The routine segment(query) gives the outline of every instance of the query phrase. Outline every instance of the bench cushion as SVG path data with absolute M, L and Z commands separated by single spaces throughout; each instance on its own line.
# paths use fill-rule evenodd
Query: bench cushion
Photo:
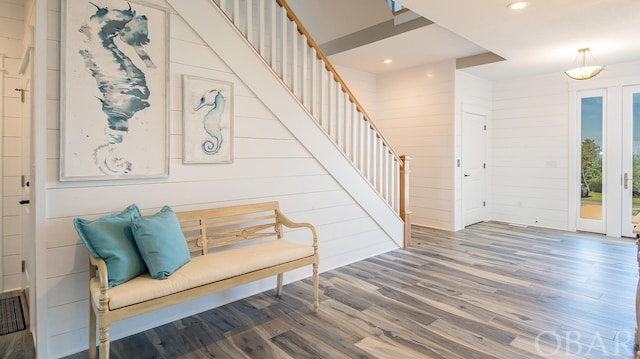
M 147 272 L 127 282 L 117 286 L 109 290 L 109 309 L 113 310 L 211 283 L 261 269 L 314 255 L 314 250 L 311 245 L 292 242 L 281 239 L 246 246 L 227 249 L 200 256 L 192 257 L 190 262 L 184 265 L 169 277 L 163 280 L 153 280 Z M 95 305 L 98 306 L 99 294 L 99 278 L 92 278 L 90 287 Z

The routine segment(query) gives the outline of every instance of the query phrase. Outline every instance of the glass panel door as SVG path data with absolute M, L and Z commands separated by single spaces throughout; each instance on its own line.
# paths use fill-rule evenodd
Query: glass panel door
M 633 231 L 633 219 L 640 211 L 640 86 L 629 86 L 623 88 L 623 142 L 622 207 L 622 236 L 634 237 Z
M 579 179 L 580 196 L 577 229 L 597 233 L 605 233 L 606 229 L 605 215 L 606 211 L 606 176 L 602 175 L 606 172 L 606 157 L 604 151 L 606 147 L 604 134 L 605 122 L 605 115 L 604 104 L 606 100 L 604 91 L 586 91 L 578 93 L 577 101 L 580 146 L 579 151 L 580 156 Z

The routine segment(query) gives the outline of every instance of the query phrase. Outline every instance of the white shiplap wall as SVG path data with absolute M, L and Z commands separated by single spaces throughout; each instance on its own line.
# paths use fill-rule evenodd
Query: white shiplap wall
M 22 87 L 19 72 L 24 25 L 24 6 L 21 1 L 7 0 L 0 0 L 0 53 L 5 54 L 4 65 L 6 70 L 4 84 L 2 91 L 4 103 L 2 118 L 3 133 L 2 140 L 3 151 L 2 192 L 3 209 L 2 214 L 2 267 L 2 286 L 0 292 L 21 288 L 22 275 L 21 271 L 22 247 L 20 207 L 18 203 L 21 197 L 21 183 L 20 179 L 22 162 L 21 154 L 22 148 L 21 136 L 22 128 L 21 124 L 22 110 L 19 93 L 14 89 Z
M 474 76 L 462 71 L 456 71 L 455 80 L 455 153 L 456 164 L 454 180 L 455 194 L 454 204 L 455 208 L 454 229 L 459 230 L 463 228 L 462 178 L 461 167 L 457 167 L 457 160 L 462 158 L 462 144 L 464 140 L 462 137 L 462 112 L 463 106 L 472 107 L 486 113 L 489 119 L 491 118 L 492 100 L 492 82 Z M 491 187 L 487 185 L 487 193 Z M 491 207 L 491 202 L 487 204 Z
M 455 61 L 451 60 L 404 70 L 382 74 L 377 76 L 377 113 L 376 124 L 397 152 L 411 157 L 410 200 L 411 220 L 413 224 L 450 230 L 454 228 L 454 125 L 454 99 Z
M 50 0 L 49 25 L 50 53 L 55 54 L 49 61 L 48 106 L 50 110 L 48 128 L 47 217 L 47 303 L 48 356 L 55 357 L 86 349 L 88 336 L 87 265 L 86 251 L 73 230 L 72 221 L 74 217 L 93 218 L 120 210 L 132 202 L 138 203 L 145 215 L 153 213 L 166 203 L 178 211 L 192 209 L 278 199 L 283 210 L 294 220 L 312 222 L 318 230 L 321 270 L 326 270 L 396 248 L 389 237 L 309 153 L 253 93 L 192 31 L 186 22 L 173 12 L 171 16 L 170 121 L 170 175 L 169 179 L 113 182 L 62 183 L 58 182 L 59 96 L 59 57 L 60 50 L 59 25 L 60 11 L 58 1 Z M 235 86 L 235 132 L 234 163 L 218 165 L 182 165 L 181 74 L 206 77 L 233 82 Z M 111 338 L 115 339 L 151 327 L 273 287 L 274 281 L 261 281 L 182 305 L 112 325 Z M 285 280 L 289 281 L 311 275 L 309 269 L 285 275 Z M 155 0 L 156 5 L 169 7 L 163 0 Z M 296 231 L 290 235 L 298 237 L 304 232 Z
M 489 127 L 490 165 L 491 220 L 569 230 L 576 230 L 577 195 L 579 179 L 575 177 L 579 164 L 576 128 L 575 97 L 577 92 L 584 90 L 602 89 L 613 94 L 620 92 L 623 86 L 640 84 L 640 62 L 607 65 L 606 70 L 596 78 L 586 81 L 573 81 L 561 73 L 502 81 L 494 84 L 493 99 L 493 116 Z M 620 234 L 619 221 L 615 221 L 617 207 L 609 206 L 607 229 L 607 234 L 616 236 Z M 609 175 L 609 193 L 620 193 L 619 172 L 612 171 Z M 611 144 L 620 145 L 621 141 L 614 127 L 605 130 Z M 611 101 L 605 105 L 609 115 L 621 110 L 620 102 Z M 619 155 L 620 149 L 611 148 L 607 156 L 615 152 Z M 619 115 L 610 121 L 619 123 Z
M 562 229 L 568 229 L 568 213 L 569 133 L 569 83 L 563 73 L 535 77 L 502 81 L 494 84 L 493 101 L 493 113 L 488 127 L 490 192 L 490 217 L 494 220 L 512 223 Z

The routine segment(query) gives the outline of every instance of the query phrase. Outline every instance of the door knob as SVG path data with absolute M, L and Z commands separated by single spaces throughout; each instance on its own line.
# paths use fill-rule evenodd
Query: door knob
M 468 174 L 464 174 L 464 177 L 470 177 L 470 175 Z
M 19 201 L 19 204 L 28 204 L 31 202 L 28 200 L 23 200 Z

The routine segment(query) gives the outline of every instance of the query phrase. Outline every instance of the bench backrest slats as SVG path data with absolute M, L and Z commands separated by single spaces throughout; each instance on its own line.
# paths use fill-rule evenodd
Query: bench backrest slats
M 278 216 L 279 208 L 278 202 L 266 202 L 255 204 L 181 212 L 176 213 L 191 252 L 198 251 L 205 255 L 209 250 L 219 247 L 233 245 L 251 241 L 282 238 L 282 231 Z

